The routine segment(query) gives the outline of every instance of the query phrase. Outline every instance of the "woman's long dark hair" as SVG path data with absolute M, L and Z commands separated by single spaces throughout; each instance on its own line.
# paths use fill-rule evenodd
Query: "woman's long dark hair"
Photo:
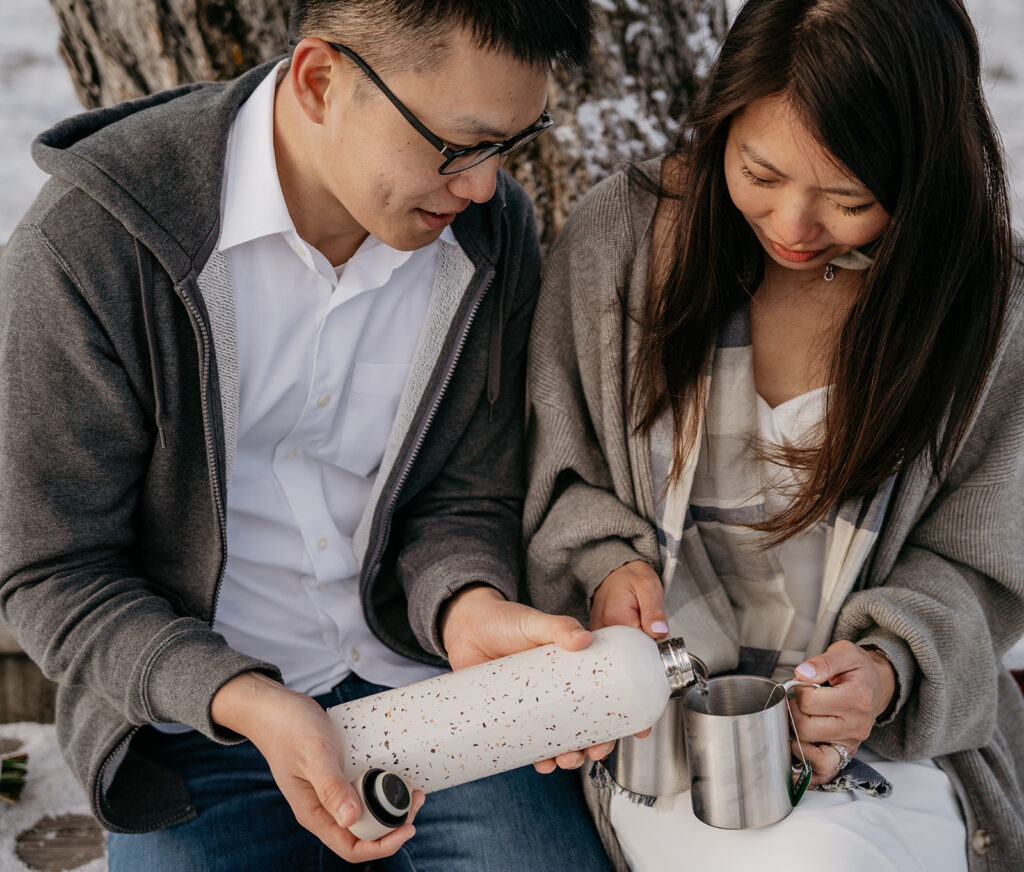
M 762 246 L 729 198 L 722 164 L 730 120 L 756 99 L 783 94 L 833 156 L 872 191 L 892 218 L 875 247 L 858 296 L 840 332 L 829 370 L 830 392 L 822 441 L 813 449 L 784 452 L 788 462 L 806 469 L 806 487 L 787 511 L 759 526 L 776 543 L 820 520 L 845 497 L 871 492 L 910 459 L 927 452 L 937 474 L 948 466 L 963 438 L 993 358 L 1008 293 L 1012 258 L 1009 206 L 1000 146 L 983 97 L 977 37 L 961 0 L 750 0 L 742 8 L 684 125 L 676 153 L 679 173 L 666 172 L 659 194 L 675 199 L 677 222 L 670 263 L 662 280 L 654 281 L 643 318 L 644 332 L 631 394 L 640 430 L 647 433 L 667 407 L 672 410 L 677 438 L 673 474 L 677 475 L 698 431 L 702 374 L 728 314 L 747 302 L 764 275 Z

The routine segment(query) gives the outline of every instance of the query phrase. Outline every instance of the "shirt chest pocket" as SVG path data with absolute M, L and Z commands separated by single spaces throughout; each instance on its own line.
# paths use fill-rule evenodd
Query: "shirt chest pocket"
M 367 477 L 380 466 L 411 364 L 358 363 L 354 365 L 350 392 L 343 411 L 337 457 L 338 465 L 354 474 Z

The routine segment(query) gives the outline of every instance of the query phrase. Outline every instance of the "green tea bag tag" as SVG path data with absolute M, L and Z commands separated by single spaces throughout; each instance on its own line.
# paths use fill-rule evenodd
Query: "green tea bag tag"
M 802 764 L 793 766 L 793 771 L 796 776 L 789 786 L 789 793 L 792 806 L 796 806 L 804 795 L 809 785 L 812 774 L 812 770 L 810 765 L 805 759 Z

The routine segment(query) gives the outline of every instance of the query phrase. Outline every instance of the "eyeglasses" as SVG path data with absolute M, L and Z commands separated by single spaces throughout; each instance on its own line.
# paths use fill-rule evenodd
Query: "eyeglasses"
M 482 142 L 468 148 L 453 149 L 426 127 L 391 91 L 363 59 L 346 46 L 328 41 L 329 46 L 351 60 L 398 110 L 414 129 L 442 155 L 444 160 L 439 169 L 440 174 L 455 174 L 471 168 L 496 155 L 504 157 L 524 147 L 552 125 L 553 121 L 545 109 L 536 124 L 502 142 Z

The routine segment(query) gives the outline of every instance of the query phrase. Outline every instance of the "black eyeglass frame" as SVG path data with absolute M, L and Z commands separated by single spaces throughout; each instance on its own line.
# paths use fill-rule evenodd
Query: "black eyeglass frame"
M 546 109 L 541 114 L 538 123 L 502 142 L 482 142 L 465 149 L 453 149 L 424 125 L 402 102 L 359 55 L 344 45 L 324 40 L 332 48 L 352 61 L 396 108 L 414 129 L 445 158 L 439 169 L 440 174 L 455 174 L 472 168 L 494 156 L 504 157 L 523 147 L 554 124 Z M 479 155 L 472 162 L 451 170 L 453 162 L 472 154 Z

